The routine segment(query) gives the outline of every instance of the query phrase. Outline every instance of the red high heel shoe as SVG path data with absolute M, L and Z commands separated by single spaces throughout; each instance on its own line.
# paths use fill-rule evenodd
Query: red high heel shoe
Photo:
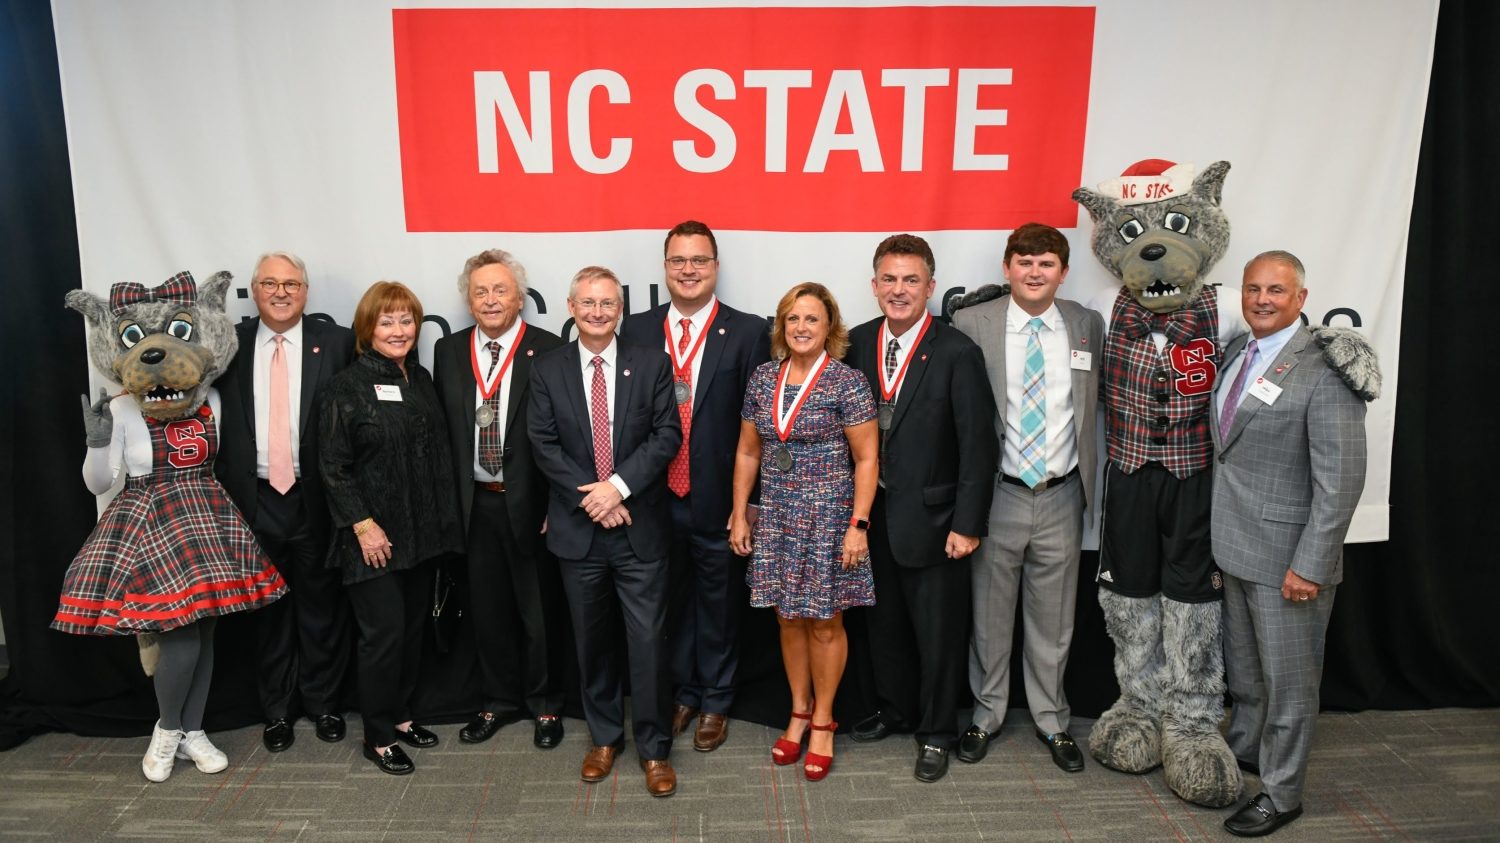
M 771 751 L 772 759 L 775 764 L 783 766 L 793 764 L 802 756 L 802 741 L 807 739 L 807 734 L 805 730 L 802 739 L 795 743 L 783 737 L 779 737 L 775 742 Z M 805 712 L 794 712 L 790 713 L 793 718 L 811 721 L 813 715 L 811 711 Z
M 804 765 L 804 773 L 807 780 L 811 782 L 821 781 L 830 773 L 834 758 L 830 755 L 826 756 L 813 753 L 809 748 Z M 838 728 L 837 720 L 824 725 L 811 724 L 809 730 L 833 732 Z M 818 767 L 820 770 L 814 771 L 811 767 Z

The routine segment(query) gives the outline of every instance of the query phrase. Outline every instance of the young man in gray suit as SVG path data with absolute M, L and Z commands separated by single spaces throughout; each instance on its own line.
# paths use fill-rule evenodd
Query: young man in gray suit
M 1317 715 L 1326 630 L 1342 568 L 1342 545 L 1364 485 L 1366 466 L 1365 403 L 1327 363 L 1312 334 L 1298 319 L 1307 296 L 1304 265 L 1287 251 L 1270 251 L 1253 258 L 1245 268 L 1241 295 L 1244 316 L 1253 333 L 1229 344 L 1210 422 L 1217 459 L 1211 523 L 1213 554 L 1223 574 L 1226 672 L 1233 705 L 1227 740 L 1244 770 L 1261 777 L 1262 791 L 1223 823 L 1227 831 L 1240 836 L 1267 835 L 1301 816 L 1304 778 Z
M 1070 711 L 1062 688 L 1073 629 L 1084 514 L 1097 468 L 1096 426 L 1099 367 L 1094 355 L 1102 349 L 1104 328 L 1099 314 L 1055 296 L 1068 271 L 1069 245 L 1061 233 L 1049 226 L 1029 222 L 1011 233 L 1003 258 L 1010 294 L 997 298 L 983 289 L 965 298 L 973 305 L 954 312 L 953 324 L 980 344 L 999 414 L 995 422 L 1001 450 L 1000 471 L 989 515 L 988 537 L 978 550 L 973 567 L 973 634 L 969 674 L 975 701 L 973 723 L 959 742 L 958 759 L 971 763 L 981 761 L 1006 715 L 1014 620 L 1018 599 L 1023 594 L 1025 687 L 1037 734 L 1058 766 L 1069 773 L 1083 770 L 1083 755 L 1068 732 Z

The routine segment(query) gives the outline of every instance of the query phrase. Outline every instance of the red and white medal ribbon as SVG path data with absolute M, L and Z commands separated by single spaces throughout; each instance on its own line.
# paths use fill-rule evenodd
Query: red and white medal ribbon
M 888 404 L 893 402 L 913 358 L 915 350 L 920 344 L 933 319 L 931 314 L 927 313 L 915 340 L 908 350 L 905 359 L 894 376 L 885 369 L 885 349 L 887 342 L 887 330 L 888 320 L 883 321 L 877 338 L 877 364 L 881 382 L 880 385 L 882 401 Z
M 493 379 L 487 381 L 481 370 L 478 355 L 478 347 L 471 342 L 471 362 L 473 374 L 481 395 L 482 400 L 488 400 L 496 391 L 512 361 L 524 335 L 527 325 L 522 321 L 512 342 L 509 351 L 499 367 L 494 372 Z
M 672 337 L 672 324 L 670 316 L 664 317 L 664 333 L 668 352 L 672 359 L 675 380 L 682 382 L 687 382 L 691 373 L 691 367 L 701 350 L 719 308 L 719 301 L 715 299 L 713 307 L 696 341 L 688 351 L 685 359 L 679 357 L 678 345 Z
M 783 364 L 779 374 L 775 398 L 776 402 L 776 411 L 774 415 L 774 423 L 779 440 L 784 443 L 788 438 L 796 417 L 814 389 L 829 360 L 827 352 L 823 351 L 814 363 L 810 375 L 805 382 L 802 389 L 789 407 L 785 407 L 785 391 L 787 376 L 790 366 L 790 359 Z

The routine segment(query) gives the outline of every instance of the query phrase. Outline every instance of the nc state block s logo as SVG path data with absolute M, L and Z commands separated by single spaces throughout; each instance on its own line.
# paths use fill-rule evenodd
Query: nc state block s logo
M 1214 342 L 1206 338 L 1197 338 L 1185 344 L 1174 344 L 1169 346 L 1169 356 L 1175 375 L 1174 386 L 1181 395 L 1190 397 L 1205 394 L 1212 390 L 1217 378 L 1216 347 Z

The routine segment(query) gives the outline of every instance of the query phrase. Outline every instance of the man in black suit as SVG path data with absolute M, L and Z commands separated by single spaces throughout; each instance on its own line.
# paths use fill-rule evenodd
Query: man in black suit
M 880 481 L 870 519 L 869 547 L 878 601 L 867 614 L 879 711 L 854 727 L 855 740 L 877 741 L 893 731 L 913 729 L 919 748 L 914 773 L 919 781 L 934 782 L 946 775 L 950 755 L 958 740 L 957 707 L 964 670 L 970 608 L 970 557 L 986 534 L 999 451 L 993 421 L 995 407 L 980 348 L 964 334 L 931 316 L 925 308 L 935 289 L 933 253 L 924 239 L 904 233 L 886 238 L 875 251 L 872 288 L 883 315 L 851 330 L 847 363 L 865 373 L 877 401 L 877 420 L 881 433 Z
M 672 518 L 668 632 L 672 680 L 677 686 L 672 735 L 680 735 L 700 711 L 692 745 L 697 751 L 713 751 L 727 739 L 727 716 L 733 701 L 741 608 L 747 603 L 743 566 L 730 552 L 727 533 L 735 452 L 746 383 L 756 367 L 769 359 L 769 327 L 764 319 L 727 307 L 715 294 L 718 265 L 716 238 L 706 224 L 689 220 L 669 230 L 664 246 L 665 281 L 671 301 L 624 320 L 621 340 L 666 350 L 671 362 L 683 443 L 668 469 L 668 501 Z
M 446 416 L 466 534 L 471 617 L 480 672 L 481 711 L 458 733 L 461 741 L 478 744 L 529 711 L 534 720 L 534 745 L 545 750 L 558 746 L 563 736 L 561 713 L 564 698 L 566 609 L 556 562 L 546 551 L 542 537 L 547 487 L 533 457 L 525 422 L 531 367 L 537 355 L 562 345 L 560 338 L 519 318 L 528 292 L 525 269 L 510 253 L 492 248 L 468 259 L 458 282 L 476 325 L 439 340 L 434 348 L 434 380 Z
M 623 308 L 623 289 L 612 271 L 588 266 L 573 277 L 567 302 L 580 338 L 538 359 L 532 370 L 528 428 L 536 461 L 549 482 L 547 547 L 558 557 L 576 637 L 584 708 L 593 744 L 582 765 L 581 778 L 591 783 L 607 778 L 624 739 L 617 613 L 623 622 L 629 665 L 634 737 L 650 794 L 663 797 L 674 794 L 677 780 L 668 758 L 672 740 L 666 712 L 665 672 L 661 664 L 670 526 L 665 470 L 681 443 L 681 427 L 674 399 L 669 359 L 656 351 L 617 343 L 614 332 Z
M 324 567 L 331 527 L 318 468 L 318 392 L 355 357 L 353 332 L 329 322 L 303 318 L 309 287 L 304 262 L 289 252 L 270 252 L 258 259 L 250 286 L 260 317 L 242 321 L 237 327 L 239 352 L 216 384 L 224 404 L 216 474 L 253 529 L 259 542 L 293 590 L 287 597 L 256 614 L 259 649 L 258 689 L 266 724 L 262 739 L 269 752 L 289 749 L 295 738 L 292 722 L 293 698 L 300 696 L 302 709 L 315 722 L 317 737 L 331 743 L 343 739 L 346 726 L 338 710 L 338 695 L 349 661 L 348 609 L 338 570 Z

